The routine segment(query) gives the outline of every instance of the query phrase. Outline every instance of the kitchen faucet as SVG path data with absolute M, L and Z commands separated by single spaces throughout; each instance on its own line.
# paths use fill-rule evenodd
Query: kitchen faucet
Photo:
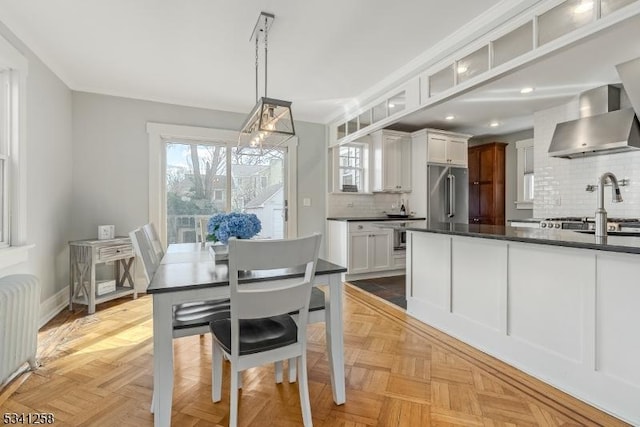
M 595 237 L 607 237 L 607 213 L 604 207 L 604 186 L 608 178 L 612 185 L 612 202 L 618 203 L 623 201 L 616 176 L 610 172 L 606 172 L 600 176 L 598 184 L 598 207 L 595 213 Z

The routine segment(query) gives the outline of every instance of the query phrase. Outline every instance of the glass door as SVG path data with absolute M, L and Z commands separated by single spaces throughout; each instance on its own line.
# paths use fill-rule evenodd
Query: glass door
M 226 144 L 213 144 L 201 142 L 167 142 L 166 147 L 166 165 L 165 174 L 167 194 L 166 194 L 167 244 L 176 243 L 198 242 L 202 240 L 201 225 L 201 219 L 206 220 L 215 213 L 229 211 L 227 181 L 228 170 L 227 149 Z
M 255 214 L 261 221 L 262 229 L 257 238 L 272 239 L 281 239 L 287 237 L 287 206 L 286 165 L 287 147 L 279 147 L 266 150 L 248 147 L 232 147 L 231 152 L 231 210 Z
M 255 214 L 261 220 L 262 230 L 257 238 L 274 239 L 287 238 L 287 147 L 281 147 L 265 150 L 246 147 L 238 147 L 233 143 L 218 143 L 199 141 L 167 141 L 165 174 L 166 190 L 166 215 L 167 243 L 202 242 L 206 233 L 206 223 L 211 216 L 217 213 L 235 211 Z

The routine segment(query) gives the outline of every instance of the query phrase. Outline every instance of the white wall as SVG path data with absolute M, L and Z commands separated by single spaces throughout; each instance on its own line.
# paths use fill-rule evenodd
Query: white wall
M 533 209 L 516 209 L 515 201 L 517 200 L 517 151 L 514 142 L 522 140 L 533 138 L 533 129 L 529 129 L 522 131 L 493 137 L 471 138 L 469 142 L 469 146 L 478 145 L 493 142 L 503 142 L 508 144 L 505 151 L 505 219 L 508 220 L 533 218 Z
M 153 122 L 238 130 L 246 116 L 242 114 L 210 110 L 80 92 L 73 92 L 73 185 L 72 214 L 73 228 L 71 234 L 73 239 L 89 238 L 97 235 L 97 226 L 101 224 L 115 224 L 116 234 L 122 235 L 148 221 L 148 136 L 146 130 L 146 122 Z M 324 232 L 325 193 L 324 188 L 324 168 L 326 157 L 325 127 L 318 124 L 295 122 L 296 130 L 299 139 L 298 156 L 298 234 L 305 235 L 315 232 Z M 303 207 L 301 200 L 306 197 L 311 198 L 312 207 Z
M 47 300 L 68 285 L 68 242 L 70 238 L 72 205 L 71 201 L 72 183 L 72 95 L 68 87 L 18 39 L 11 32 L 4 24 L 0 23 L 0 33 L 27 58 L 29 65 L 27 80 L 27 127 L 26 131 L 27 143 L 26 151 L 27 161 L 27 242 L 37 246 L 29 251 L 29 261 L 25 264 L 16 266 L 0 272 L 1 276 L 14 273 L 28 273 L 36 275 L 42 284 L 41 301 Z
M 548 155 L 548 150 L 556 123 L 578 118 L 578 104 L 575 100 L 567 104 L 535 113 L 534 118 L 534 159 L 535 183 L 534 217 L 580 216 L 594 217 L 597 204 L 597 193 L 585 192 L 586 184 L 597 184 L 598 177 L 603 173 L 609 171 L 614 173 L 619 179 L 626 178 L 630 179 L 630 185 L 621 188 L 624 203 L 611 203 L 611 187 L 606 187 L 605 206 L 609 217 L 640 217 L 640 151 L 637 151 L 573 159 L 553 158 Z

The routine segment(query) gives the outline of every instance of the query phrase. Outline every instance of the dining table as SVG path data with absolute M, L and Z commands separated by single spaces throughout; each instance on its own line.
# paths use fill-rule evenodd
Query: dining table
M 178 243 L 169 245 L 147 289 L 153 300 L 153 401 L 151 406 L 154 414 L 154 423 L 156 427 L 169 426 L 171 422 L 173 387 L 173 307 L 178 304 L 226 298 L 230 297 L 228 271 L 228 262 L 214 259 L 210 254 L 209 246 L 201 243 Z M 342 309 L 343 287 L 342 277 L 347 268 L 318 258 L 314 285 L 329 285 L 325 294 L 325 321 L 326 339 L 333 399 L 338 406 L 346 402 L 345 383 Z M 239 284 L 271 280 L 285 280 L 304 276 L 303 266 L 299 268 L 292 268 L 239 272 Z

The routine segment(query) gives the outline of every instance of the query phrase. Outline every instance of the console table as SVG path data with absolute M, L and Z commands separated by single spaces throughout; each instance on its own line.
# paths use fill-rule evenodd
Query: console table
M 87 305 L 89 314 L 95 313 L 95 306 L 100 303 L 131 294 L 135 300 L 137 295 L 131 273 L 131 269 L 135 257 L 130 237 L 117 237 L 113 239 L 99 240 L 93 239 L 73 241 L 69 242 L 70 248 L 70 275 L 69 298 L 69 309 L 73 310 L 73 303 Z M 97 295 L 96 272 L 96 264 L 114 263 L 115 290 L 102 295 Z

